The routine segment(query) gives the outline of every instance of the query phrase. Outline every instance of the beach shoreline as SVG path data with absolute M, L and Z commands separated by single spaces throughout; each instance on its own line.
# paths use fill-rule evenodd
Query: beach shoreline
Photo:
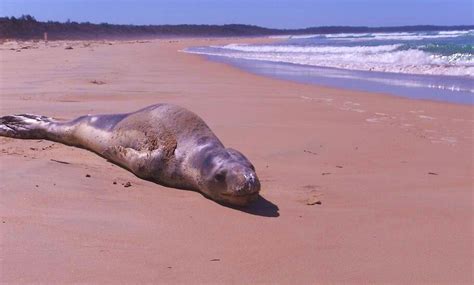
M 382 93 L 415 99 L 421 99 L 472 105 L 474 96 L 472 81 L 474 74 L 469 44 L 474 37 L 473 30 L 467 31 L 441 32 L 348 34 L 327 34 L 300 36 L 273 43 L 243 44 L 234 43 L 222 45 L 200 46 L 186 49 L 186 52 L 204 55 L 210 59 L 227 63 L 238 67 L 252 73 L 280 79 L 287 79 L 302 83 L 311 83 L 316 85 L 376 93 Z
M 130 112 L 155 103 L 173 103 L 188 108 L 202 117 L 225 145 L 242 151 L 253 163 L 261 180 L 264 200 L 245 211 L 225 207 L 205 198 L 199 193 L 168 188 L 143 180 L 88 151 L 42 140 L 18 140 L 1 137 L 1 250 L 0 281 L 7 283 L 105 283 L 264 283 L 299 284 L 322 283 L 472 283 L 472 224 L 473 124 L 472 106 L 419 100 L 291 82 L 251 74 L 229 65 L 179 51 L 190 46 L 276 40 L 265 38 L 203 39 L 170 39 L 135 41 L 61 41 L 24 49 L 2 45 L 0 52 L 0 114 L 32 113 L 67 119 L 86 114 Z M 307 205 L 319 198 L 322 204 Z M 122 187 L 128 181 L 132 187 Z

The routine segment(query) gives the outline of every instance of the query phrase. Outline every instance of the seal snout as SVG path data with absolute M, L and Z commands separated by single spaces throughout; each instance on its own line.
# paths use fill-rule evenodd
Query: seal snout
M 254 172 L 250 172 L 242 175 L 244 176 L 244 181 L 242 189 L 243 189 L 245 193 L 250 194 L 254 194 L 259 192 L 260 190 L 260 183 L 255 173 Z
M 244 170 L 242 171 L 235 171 L 227 173 L 226 177 L 227 187 L 227 191 L 222 194 L 236 197 L 253 195 L 258 193 L 260 190 L 260 183 L 254 171 L 250 170 Z

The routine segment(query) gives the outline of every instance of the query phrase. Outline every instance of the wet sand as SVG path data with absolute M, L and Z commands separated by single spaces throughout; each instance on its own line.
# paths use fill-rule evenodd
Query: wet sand
M 419 283 L 467 284 L 472 282 L 473 162 L 473 106 L 405 99 L 384 95 L 306 85 L 252 75 L 229 66 L 178 51 L 188 46 L 233 42 L 249 42 L 263 39 L 183 39 L 143 41 L 95 42 L 6 43 L 0 44 L 0 114 L 35 113 L 65 119 L 87 114 L 129 112 L 151 104 L 164 102 L 182 105 L 200 115 L 228 147 L 240 150 L 254 163 L 262 183 L 262 199 L 247 209 L 232 209 L 206 199 L 199 193 L 168 188 L 143 180 L 88 151 L 47 141 L 0 138 L 0 206 L 1 248 L 0 281 L 6 283 L 87 283 L 250 284 L 387 283 Z

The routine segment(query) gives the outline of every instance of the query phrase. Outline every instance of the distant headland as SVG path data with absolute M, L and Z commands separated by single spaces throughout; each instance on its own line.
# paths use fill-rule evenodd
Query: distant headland
M 267 36 L 313 34 L 346 33 L 402 32 L 466 30 L 474 29 L 474 25 L 439 26 L 431 25 L 400 26 L 380 27 L 348 26 L 331 26 L 311 27 L 299 29 L 276 29 L 257 26 L 240 24 L 210 25 L 183 24 L 177 25 L 124 25 L 103 23 L 97 24 L 86 22 L 79 23 L 72 21 L 63 22 L 51 21 L 44 22 L 38 21 L 31 15 L 24 15 L 18 18 L 12 17 L 0 17 L 0 39 L 21 39 L 25 40 L 36 39 L 43 39 L 46 32 L 49 40 L 82 39 L 105 39 L 138 38 L 175 37 L 222 37 L 245 36 Z

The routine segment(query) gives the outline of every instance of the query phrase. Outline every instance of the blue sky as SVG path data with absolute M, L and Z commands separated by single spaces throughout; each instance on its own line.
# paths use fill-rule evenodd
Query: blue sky
M 474 0 L 311 0 L 199 0 L 87 0 L 0 0 L 0 16 L 19 16 L 23 14 L 30 14 L 39 20 L 78 21 L 78 22 L 89 21 L 95 23 L 107 22 L 121 24 L 216 24 L 241 23 L 280 28 L 295 28 L 312 26 L 333 25 L 391 26 L 398 25 L 432 24 L 441 25 L 474 24 L 473 5 Z

